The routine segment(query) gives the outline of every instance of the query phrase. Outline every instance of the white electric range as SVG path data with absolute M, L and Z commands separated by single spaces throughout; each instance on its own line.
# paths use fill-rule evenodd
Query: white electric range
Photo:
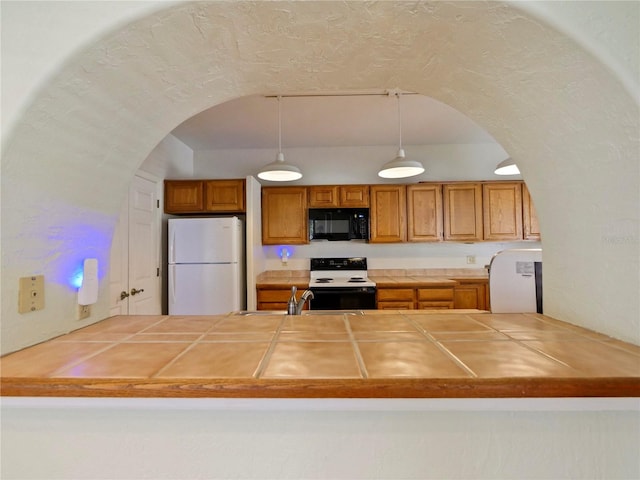
M 310 276 L 309 289 L 314 293 L 314 297 L 310 302 L 310 310 L 317 310 L 372 309 L 376 309 L 376 284 L 368 278 L 367 259 L 363 257 L 350 257 L 346 258 L 310 258 Z

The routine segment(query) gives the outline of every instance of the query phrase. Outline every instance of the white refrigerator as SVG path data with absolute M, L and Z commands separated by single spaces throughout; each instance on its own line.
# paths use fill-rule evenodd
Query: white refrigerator
M 244 274 L 244 235 L 242 221 L 236 217 L 223 218 L 177 218 L 168 220 L 168 309 L 170 315 L 206 315 L 226 313 L 245 309 L 246 290 Z
M 492 257 L 489 268 L 489 286 L 491 313 L 543 313 L 542 308 L 542 249 L 507 249 L 499 252 Z

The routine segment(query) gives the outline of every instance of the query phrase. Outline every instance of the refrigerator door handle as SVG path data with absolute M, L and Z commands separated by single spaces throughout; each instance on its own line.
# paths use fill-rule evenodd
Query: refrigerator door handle
M 175 264 L 175 231 L 173 231 L 169 243 L 169 252 L 168 256 L 169 260 L 167 261 L 171 264 Z
M 170 276 L 169 283 L 170 287 L 169 292 L 170 298 L 169 303 L 171 304 L 175 304 L 176 300 L 175 289 L 176 288 L 175 283 L 175 277 L 176 271 L 175 273 L 176 266 L 174 265 L 169 265 L 169 278 Z

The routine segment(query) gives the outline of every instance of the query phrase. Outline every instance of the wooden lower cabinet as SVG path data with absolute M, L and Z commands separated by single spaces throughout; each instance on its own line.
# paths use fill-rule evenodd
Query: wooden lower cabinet
M 450 309 L 454 308 L 454 287 L 441 287 L 437 288 L 421 288 L 417 289 L 417 300 L 418 302 L 417 309 Z
M 377 309 L 381 310 L 446 309 L 469 309 L 490 310 L 488 279 L 467 279 L 456 279 L 457 286 L 450 286 L 410 288 L 377 288 Z M 286 310 L 291 290 L 290 286 L 277 287 L 273 286 L 264 287 L 258 286 L 257 291 L 257 310 Z M 297 301 L 308 286 L 307 282 L 295 285 L 298 290 L 296 295 Z M 308 309 L 308 302 L 304 309 Z
M 489 288 L 487 279 L 455 279 L 458 283 L 454 290 L 454 308 L 459 309 L 469 309 L 490 310 L 489 297 Z
M 409 288 L 376 288 L 377 302 L 377 309 L 409 310 L 415 308 L 415 289 Z
M 450 309 L 454 308 L 454 286 L 449 287 L 402 288 L 377 288 L 377 309 L 383 310 L 386 309 L 398 310 L 417 309 Z
M 287 304 L 291 294 L 291 289 L 290 285 L 282 288 L 274 287 L 262 288 L 258 286 L 257 293 L 257 306 L 258 310 L 287 310 Z M 299 300 L 304 291 L 308 288 L 308 283 L 296 285 L 297 289 L 296 300 Z M 305 301 L 304 309 L 307 311 L 309 303 Z

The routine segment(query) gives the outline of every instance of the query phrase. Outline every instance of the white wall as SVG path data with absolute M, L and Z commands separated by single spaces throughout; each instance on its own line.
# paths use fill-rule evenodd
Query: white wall
M 509 156 L 499 144 L 493 143 L 482 144 L 434 145 L 404 145 L 407 157 L 422 161 L 426 170 L 424 174 L 404 179 L 382 179 L 376 175 L 381 166 L 394 158 L 398 152 L 395 146 L 363 146 L 320 148 L 282 148 L 287 162 L 297 165 L 303 172 L 304 178 L 286 185 L 307 185 L 338 184 L 415 183 L 423 181 L 472 180 L 505 180 L 504 176 L 495 175 L 493 172 L 497 164 Z M 256 175 L 255 165 L 271 163 L 276 157 L 276 150 L 264 149 L 221 149 L 194 152 L 194 175 L 203 178 L 242 178 L 248 175 Z M 521 179 L 521 176 L 510 176 L 505 178 Z M 275 182 L 262 182 L 267 186 Z
M 262 245 L 261 191 L 261 187 L 258 181 L 252 176 L 246 177 L 246 194 L 247 198 L 246 211 L 246 231 L 247 291 L 247 310 L 257 310 L 257 305 L 256 278 L 259 273 L 265 270 L 266 255 Z
M 487 242 L 465 243 L 452 242 L 428 243 L 374 244 L 355 241 L 325 242 L 312 242 L 308 245 L 290 245 L 286 247 L 290 254 L 287 264 L 283 264 L 280 258 L 280 245 L 266 246 L 262 247 L 266 259 L 265 270 L 309 270 L 309 258 L 322 257 L 367 256 L 369 269 L 418 269 L 439 268 L 463 269 L 472 268 L 483 269 L 497 252 L 510 248 L 541 248 L 541 243 L 533 241 L 521 242 Z M 475 256 L 475 263 L 467 263 L 467 256 Z
M 555 401 L 496 399 L 490 403 L 479 399 L 456 407 L 457 401 L 425 401 L 437 408 L 421 408 L 422 402 L 408 400 L 413 407 L 394 406 L 383 400 L 359 407 L 360 403 L 320 400 L 288 403 L 284 399 L 262 408 L 260 400 L 246 403 L 236 398 L 235 407 L 201 408 L 198 401 L 173 400 L 174 408 L 148 406 L 150 402 L 116 399 L 94 408 L 68 398 L 69 405 L 60 407 L 32 406 L 4 409 L 2 427 L 2 479 L 84 478 L 89 479 L 183 479 L 192 478 L 225 479 L 473 479 L 640 479 L 638 456 L 640 413 L 632 410 L 580 409 L 581 400 L 559 399 Z M 120 403 L 135 405 L 123 408 L 108 406 Z
M 150 174 L 161 179 L 177 179 L 192 178 L 194 174 L 194 153 L 192 149 L 172 135 L 167 135 L 151 152 L 141 165 L 140 170 Z

